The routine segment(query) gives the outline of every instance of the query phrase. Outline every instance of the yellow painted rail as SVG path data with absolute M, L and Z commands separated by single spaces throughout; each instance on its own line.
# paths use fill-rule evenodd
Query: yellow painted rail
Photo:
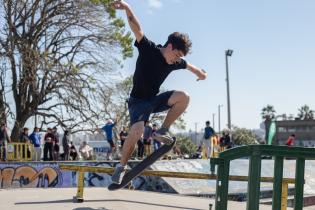
M 34 148 L 32 144 L 28 143 L 19 143 L 13 142 L 15 143 L 8 143 L 7 146 L 7 152 L 6 150 L 7 156 L 7 160 L 10 161 L 31 161 L 33 156 L 34 150 Z
M 78 171 L 78 179 L 77 184 L 78 182 L 77 195 L 73 198 L 78 202 L 83 202 L 84 174 L 86 172 L 99 173 L 103 173 L 112 174 L 115 169 L 110 167 L 88 166 L 72 165 L 64 164 L 60 164 L 59 166 L 61 170 Z M 169 177 L 176 178 L 195 179 L 216 180 L 218 177 L 214 174 L 206 173 L 201 173 L 179 172 L 163 171 L 145 170 L 139 175 L 146 176 Z M 296 179 L 288 178 L 283 178 L 282 183 L 282 206 L 281 210 L 285 210 L 287 207 L 288 184 L 294 184 Z M 234 181 L 248 181 L 248 176 L 229 176 L 229 180 Z M 273 183 L 274 180 L 273 177 L 261 177 L 261 182 L 268 182 Z

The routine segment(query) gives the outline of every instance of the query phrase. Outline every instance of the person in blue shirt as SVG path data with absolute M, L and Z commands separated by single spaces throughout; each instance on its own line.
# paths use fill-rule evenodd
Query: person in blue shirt
M 112 121 L 114 120 L 109 119 L 105 125 L 105 126 L 102 127 L 102 129 L 105 133 L 106 135 L 106 139 L 110 145 L 111 147 L 111 148 L 107 155 L 108 159 L 110 160 L 112 159 L 111 155 L 113 151 L 114 151 L 116 147 L 113 139 L 113 129 L 116 124 L 117 123 Z
M 31 142 L 34 146 L 34 151 L 33 160 L 36 161 L 40 161 L 41 159 L 41 137 L 39 132 L 39 128 L 37 127 L 35 127 L 33 131 L 29 137 L 29 138 L 31 141 Z
M 203 135 L 204 142 L 206 149 L 206 158 L 210 158 L 211 157 L 213 145 L 212 144 L 211 138 L 215 133 L 214 129 L 210 126 L 210 121 L 206 121 L 206 127 L 204 129 L 204 137 Z

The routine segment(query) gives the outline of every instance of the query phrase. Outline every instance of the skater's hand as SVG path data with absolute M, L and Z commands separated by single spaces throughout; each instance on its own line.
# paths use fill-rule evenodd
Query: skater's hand
M 204 74 L 200 75 L 198 79 L 197 80 L 197 81 L 201 80 L 205 80 L 207 76 L 207 72 L 205 70 L 201 69 L 201 70 L 203 73 Z
M 128 6 L 128 4 L 123 0 L 115 0 L 112 4 L 112 5 L 115 9 L 119 9 L 123 10 L 127 8 Z
M 192 73 L 196 75 L 198 79 L 197 80 L 197 81 L 201 80 L 205 80 L 207 76 L 207 75 L 206 71 L 200 68 L 199 68 L 188 62 L 187 63 L 187 69 L 191 71 Z

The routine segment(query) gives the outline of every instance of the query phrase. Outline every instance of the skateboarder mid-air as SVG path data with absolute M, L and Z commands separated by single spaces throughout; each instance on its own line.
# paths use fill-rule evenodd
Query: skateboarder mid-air
M 133 86 L 128 103 L 130 118 L 130 131 L 125 141 L 120 162 L 116 167 L 112 177 L 113 183 L 120 184 L 125 173 L 128 160 L 133 152 L 136 144 L 143 133 L 144 129 L 144 122 L 149 120 L 150 114 L 168 110 L 167 115 L 160 129 L 155 134 L 153 138 L 166 144 L 172 144 L 173 140 L 168 131 L 171 125 L 185 110 L 189 103 L 189 97 L 187 93 L 183 91 L 168 91 L 163 93 L 159 93 L 159 89 L 161 85 L 167 77 L 173 70 L 182 69 L 187 69 L 196 75 L 199 80 L 204 80 L 208 74 L 203 70 L 196 67 L 183 59 L 182 57 L 188 53 L 191 47 L 191 42 L 186 34 L 175 32 L 169 35 L 167 42 L 163 45 L 157 45 L 145 36 L 138 21 L 131 8 L 125 1 L 113 1 L 113 8 L 118 9 L 125 10 L 128 20 L 129 25 L 136 38 L 135 44 L 139 53 L 136 64 L 136 68 L 133 77 Z

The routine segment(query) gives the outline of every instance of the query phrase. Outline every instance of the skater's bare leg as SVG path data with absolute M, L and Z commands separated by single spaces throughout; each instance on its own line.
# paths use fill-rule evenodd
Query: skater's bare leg
M 137 122 L 131 126 L 130 130 L 124 144 L 122 152 L 122 156 L 120 162 L 121 165 L 126 165 L 130 157 L 134 151 L 135 146 L 137 142 L 141 137 L 144 131 L 144 121 L 139 121 L 141 122 Z
M 168 101 L 168 105 L 172 107 L 171 108 L 168 112 L 163 124 L 162 123 L 162 127 L 167 128 L 169 128 L 174 121 L 185 111 L 189 103 L 189 96 L 186 92 L 182 91 L 174 91 L 174 92 L 171 96 Z

